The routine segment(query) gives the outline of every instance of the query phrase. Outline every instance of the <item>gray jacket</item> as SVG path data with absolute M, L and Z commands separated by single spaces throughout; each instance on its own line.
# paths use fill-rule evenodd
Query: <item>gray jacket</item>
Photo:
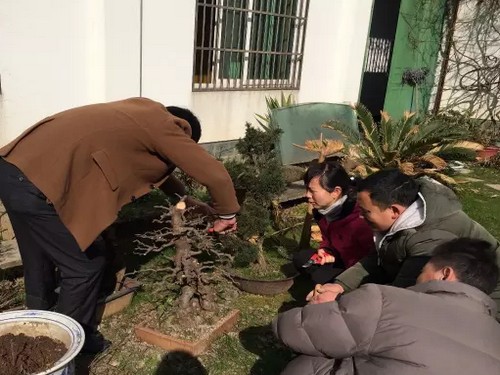
M 273 322 L 274 333 L 284 344 L 301 355 L 290 363 L 282 374 L 291 375 L 355 375 L 393 375 L 433 374 L 440 375 L 500 374 L 500 326 L 493 317 L 496 311 L 495 303 L 481 291 L 473 287 L 459 282 L 432 281 L 404 289 L 388 286 L 369 284 L 343 296 L 338 302 L 323 303 L 290 310 L 279 315 Z
M 500 267 L 500 243 L 484 228 L 465 214 L 457 197 L 450 189 L 427 178 L 421 178 L 417 180 L 420 186 L 420 192 L 418 200 L 414 204 L 416 213 L 413 218 L 408 218 L 405 225 L 394 225 L 388 233 L 377 241 L 377 252 L 363 259 L 337 277 L 335 282 L 341 284 L 346 291 L 351 291 L 364 282 L 373 282 L 403 287 L 414 285 L 423 266 L 430 257 L 435 247 L 447 241 L 458 238 L 467 237 L 488 241 L 496 250 L 498 263 Z M 497 308 L 500 313 L 500 282 L 491 296 L 497 303 Z

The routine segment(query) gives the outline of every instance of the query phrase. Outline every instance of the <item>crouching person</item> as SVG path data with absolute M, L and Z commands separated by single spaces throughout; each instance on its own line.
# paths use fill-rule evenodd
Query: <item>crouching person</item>
M 312 249 L 301 250 L 294 255 L 293 261 L 296 268 L 310 277 L 314 284 L 324 284 L 330 282 L 346 269 L 354 265 L 361 259 L 376 251 L 373 236 L 373 232 L 368 224 L 361 216 L 361 211 L 356 202 L 356 197 L 351 186 L 352 182 L 346 171 L 338 162 L 330 161 L 319 163 L 313 163 L 305 173 L 304 180 L 308 202 L 313 206 L 313 215 L 321 231 L 322 239 L 318 250 Z
M 373 284 L 368 284 L 337 299 L 337 293 L 319 287 L 310 298 L 310 305 L 281 313 L 273 322 L 274 332 L 283 343 L 301 355 L 289 363 L 282 374 L 289 375 L 357 374 L 361 375 L 464 374 L 500 374 L 500 326 L 495 319 L 496 304 L 488 295 L 493 291 L 497 283 L 499 273 L 495 250 L 488 242 L 462 238 L 444 243 L 436 248 L 431 259 L 424 267 L 415 286 L 405 289 Z

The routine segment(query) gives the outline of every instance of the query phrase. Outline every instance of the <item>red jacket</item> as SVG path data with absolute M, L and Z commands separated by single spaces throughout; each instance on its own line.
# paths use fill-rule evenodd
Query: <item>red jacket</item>
M 322 239 L 320 246 L 342 260 L 347 269 L 356 263 L 375 249 L 372 229 L 360 215 L 361 211 L 355 201 L 349 199 L 342 205 L 342 211 L 338 214 L 331 214 L 321 215 L 318 211 L 314 210 L 314 215 L 322 234 Z

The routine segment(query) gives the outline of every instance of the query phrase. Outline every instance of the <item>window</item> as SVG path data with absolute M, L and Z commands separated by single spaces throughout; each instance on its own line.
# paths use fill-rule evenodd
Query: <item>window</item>
M 237 90 L 299 89 L 306 23 L 309 0 L 198 0 L 196 12 L 196 35 L 194 48 L 193 91 Z

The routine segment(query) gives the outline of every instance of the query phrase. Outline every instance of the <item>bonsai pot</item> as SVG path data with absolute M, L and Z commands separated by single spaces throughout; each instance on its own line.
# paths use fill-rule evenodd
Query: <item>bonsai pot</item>
M 102 319 L 117 313 L 129 306 L 131 302 L 136 290 L 140 287 L 140 283 L 134 279 L 126 278 L 123 280 L 123 284 L 120 289 L 105 297 L 100 299 L 98 302 L 96 314 L 99 322 Z
M 238 320 L 240 312 L 239 310 L 232 310 L 215 325 L 209 333 L 201 337 L 195 341 L 190 341 L 176 338 L 153 329 L 138 325 L 134 327 L 135 334 L 138 338 L 147 343 L 161 348 L 168 351 L 181 350 L 186 351 L 195 356 L 196 356 L 204 352 L 216 338 L 231 330 Z
M 288 291 L 293 284 L 295 279 L 299 274 L 293 265 L 290 263 L 285 265 L 281 268 L 285 278 L 270 280 L 265 280 L 253 279 L 233 274 L 232 277 L 237 287 L 246 292 L 254 294 L 265 295 L 276 295 Z

